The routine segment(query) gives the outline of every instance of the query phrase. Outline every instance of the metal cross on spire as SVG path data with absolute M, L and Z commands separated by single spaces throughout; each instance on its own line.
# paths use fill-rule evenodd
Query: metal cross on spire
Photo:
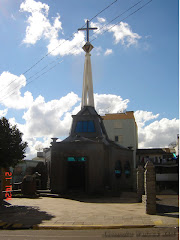
M 87 23 L 87 27 L 85 28 L 79 28 L 78 31 L 81 30 L 86 30 L 87 32 L 87 42 L 89 42 L 89 30 L 95 30 L 98 28 L 90 28 L 89 25 L 89 20 L 87 20 L 86 25 Z

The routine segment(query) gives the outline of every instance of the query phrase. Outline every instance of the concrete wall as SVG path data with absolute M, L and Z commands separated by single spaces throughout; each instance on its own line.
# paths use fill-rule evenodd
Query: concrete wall
M 67 188 L 67 157 L 70 156 L 79 157 L 83 157 L 81 156 L 87 157 L 86 166 L 85 165 L 86 171 L 86 192 L 93 193 L 100 192 L 104 190 L 104 164 L 105 166 L 103 143 L 86 143 L 78 142 L 76 143 L 56 143 L 52 148 L 52 154 L 51 177 L 51 187 L 54 192 L 66 192 Z
M 67 191 L 67 156 L 82 157 L 87 157 L 87 161 L 85 162 L 86 180 L 86 192 L 91 194 L 100 193 L 104 192 L 107 188 L 107 187 L 113 191 L 129 190 L 132 189 L 133 181 L 133 166 L 131 169 L 131 174 L 129 178 L 126 178 L 124 171 L 124 166 L 127 160 L 130 164 L 132 167 L 133 156 L 133 151 L 112 146 L 108 146 L 100 142 L 92 143 L 94 142 L 76 142 L 68 143 L 58 142 L 52 145 L 51 152 L 51 188 L 53 192 L 59 193 L 63 193 Z M 122 175 L 118 180 L 115 176 L 115 164 L 117 160 L 120 160 L 122 165 Z
M 109 172 L 111 180 L 111 186 L 113 190 L 117 191 L 128 190 L 132 190 L 133 186 L 133 163 L 132 165 L 133 159 L 133 151 L 129 150 L 114 148 L 111 151 L 110 155 L 109 164 L 109 168 L 110 172 Z M 115 165 L 117 160 L 120 160 L 121 163 L 122 173 L 120 178 L 116 178 L 115 173 Z M 125 174 L 125 170 L 124 167 L 126 163 L 126 161 L 129 161 L 131 168 L 130 176 L 127 178 Z

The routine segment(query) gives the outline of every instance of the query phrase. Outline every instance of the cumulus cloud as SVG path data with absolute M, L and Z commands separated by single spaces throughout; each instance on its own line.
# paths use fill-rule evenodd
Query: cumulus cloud
M 77 33 L 74 34 L 72 39 L 70 40 L 66 40 L 62 38 L 58 39 L 59 35 L 59 33 L 63 34 L 62 22 L 60 21 L 60 17 L 59 13 L 53 20 L 55 22 L 51 23 L 48 17 L 49 13 L 49 7 L 46 3 L 37 2 L 33 0 L 25 0 L 20 6 L 20 11 L 23 12 L 28 12 L 30 15 L 27 20 L 28 25 L 26 29 L 26 34 L 23 43 L 30 44 L 34 44 L 39 40 L 43 38 L 49 40 L 48 47 L 47 45 L 48 51 L 48 52 L 55 56 L 58 55 L 64 56 L 65 55 L 71 54 L 76 55 L 81 53 L 82 51 L 82 46 L 84 42 L 84 37 L 85 39 L 84 33 L 81 31 Z
M 53 100 L 46 103 L 44 97 L 38 96 L 29 107 L 27 111 L 24 113 L 23 118 L 26 122 L 24 124 L 20 124 L 16 122 L 15 118 L 10 118 L 9 120 L 12 125 L 16 125 L 23 134 L 23 141 L 28 141 L 28 147 L 26 153 L 27 159 L 30 159 L 36 155 L 37 150 L 50 146 L 51 137 L 57 137 L 63 139 L 70 134 L 69 133 L 72 121 L 72 115 L 76 114 L 81 108 L 80 98 L 74 93 L 72 92 L 57 100 Z M 120 112 L 127 108 L 128 100 L 129 99 L 123 100 L 120 96 L 108 94 L 95 94 L 95 100 L 96 108 L 97 112 L 101 115 L 111 112 L 113 113 Z M 6 112 L 4 110 L 4 115 Z
M 107 113 L 118 113 L 123 112 L 127 109 L 129 101 L 129 99 L 122 100 L 121 96 L 120 96 L 109 94 L 94 94 L 95 102 L 95 107 L 97 112 L 101 115 L 103 115 Z
M 116 44 L 120 42 L 123 44 L 121 45 L 126 45 L 128 47 L 132 45 L 133 45 L 137 44 L 138 40 L 138 39 L 142 38 L 136 33 L 133 33 L 128 23 L 120 22 L 120 23 L 109 30 L 109 32 L 112 32 L 113 34 L 114 39 L 115 37 L 115 42 Z
M 25 86 L 26 84 L 26 79 L 24 75 L 17 76 L 9 72 L 3 72 L 0 76 L 0 103 L 9 108 L 22 109 L 28 108 L 31 104 L 32 104 L 33 100 L 32 94 L 28 91 L 25 92 L 23 97 L 22 95 L 21 97 L 21 91 L 20 93 L 21 88 Z
M 60 17 L 59 15 L 55 18 L 53 26 L 48 19 L 49 6 L 46 4 L 32 0 L 25 0 L 20 6 L 20 11 L 23 12 L 28 12 L 31 14 L 28 18 L 27 21 L 28 25 L 26 29 L 26 35 L 23 41 L 25 43 L 34 44 L 43 37 L 48 38 L 57 38 L 59 29 L 60 30 L 62 30 L 61 22 L 59 21 Z
M 107 49 L 104 54 L 106 56 L 107 56 L 113 53 L 112 49 Z
M 68 136 L 71 125 L 72 119 L 72 112 L 76 106 L 80 102 L 80 98 L 72 92 L 57 100 L 53 100 L 46 103 L 44 97 L 40 96 L 37 97 L 25 113 L 24 112 L 23 118 L 26 122 L 23 124 L 19 124 L 15 118 L 10 118 L 9 121 L 12 125 L 17 125 L 18 129 L 23 133 L 23 141 L 28 142 L 28 147 L 26 153 L 26 159 L 31 159 L 36 156 L 36 153 L 39 148 L 42 149 L 50 146 L 50 142 L 52 142 L 51 137 L 58 137 L 63 139 L 66 136 Z
M 31 99 L 31 103 L 23 116 L 25 122 L 23 125 L 16 122 L 15 118 L 10 118 L 9 120 L 12 125 L 16 125 L 23 134 L 23 141 L 28 141 L 28 147 L 26 153 L 28 160 L 36 156 L 37 150 L 50 146 L 51 137 L 57 137 L 63 139 L 69 135 L 72 119 L 71 115 L 73 115 L 80 111 L 81 107 L 80 99 L 77 94 L 72 92 L 59 99 L 46 102 L 43 96 L 38 96 L 35 100 Z M 167 147 L 170 142 L 174 141 L 179 130 L 179 119 L 174 119 L 170 120 L 165 118 L 158 120 L 160 114 L 154 114 L 151 112 L 139 110 L 134 113 L 138 128 L 139 148 L 160 147 Z M 128 107 L 129 99 L 124 99 L 120 96 L 109 94 L 98 94 L 94 94 L 95 102 L 95 108 L 99 115 L 104 115 L 107 113 L 117 113 L 124 112 Z M 25 97 L 21 97 L 20 88 L 18 96 L 16 93 L 16 105 L 22 102 Z M 6 116 L 8 109 L 0 110 L 0 116 Z M 21 82 L 24 78 L 18 80 Z M 8 105 L 12 101 L 9 100 Z M 148 124 L 149 120 L 151 124 Z
M 45 103 L 45 99 L 41 96 L 37 97 L 27 111 L 24 113 L 23 118 L 26 122 L 23 132 L 25 133 L 26 138 L 31 136 L 36 137 L 59 137 L 68 136 L 72 120 L 71 116 L 77 113 L 81 108 L 80 99 L 75 93 L 71 92 L 58 100 L 53 100 Z M 124 100 L 119 96 L 107 94 L 95 94 L 95 99 L 96 109 L 99 114 L 103 114 L 111 112 L 114 113 L 121 112 L 125 110 L 129 101 L 128 99 Z M 22 126 L 19 127 L 22 129 Z
M 23 118 L 26 122 L 26 135 L 30 136 L 39 137 L 44 137 L 63 136 L 67 135 L 71 124 L 71 117 L 69 113 L 74 105 L 79 102 L 79 97 L 75 94 L 72 92 L 63 97 L 58 100 L 54 100 L 47 102 L 46 103 L 44 99 L 41 95 L 36 99 L 26 113 L 24 113 Z
M 138 134 L 139 148 L 153 148 L 168 147 L 169 143 L 175 140 L 177 135 L 179 131 L 179 119 L 175 119 L 169 120 L 171 119 L 164 118 L 160 120 L 157 120 L 153 122 L 148 125 L 147 122 L 151 120 L 157 119 L 159 116 L 159 114 L 153 115 L 153 113 L 151 112 L 144 111 L 140 110 L 142 111 L 137 111 L 134 113 L 135 117 L 138 127 Z
M 29 44 L 34 44 L 41 39 L 46 39 L 49 41 L 47 45 L 48 53 L 54 56 L 58 55 L 62 56 L 71 54 L 76 55 L 80 54 L 83 50 L 82 51 L 82 47 L 85 42 L 85 35 L 84 31 L 80 31 L 73 34 L 71 39 L 67 40 L 62 37 L 63 33 L 64 35 L 62 24 L 60 20 L 60 15 L 58 14 L 54 17 L 53 21 L 50 21 L 49 16 L 49 8 L 48 4 L 33 0 L 26 0 L 20 4 L 20 12 L 27 12 L 29 15 L 26 22 L 27 22 L 26 33 L 22 43 Z M 113 27 L 113 24 L 107 24 L 106 19 L 104 18 L 97 17 L 97 22 L 90 22 L 91 27 L 96 27 L 99 29 L 93 32 L 95 36 L 101 34 L 105 31 L 112 33 L 115 41 L 115 44 L 120 43 L 124 45 L 129 47 L 129 46 L 137 44 L 138 40 L 141 38 L 138 34 L 133 32 L 130 27 L 127 23 L 121 22 L 117 25 Z M 106 50 L 105 56 L 113 53 Z M 58 36 L 61 34 L 61 37 Z
M 136 121 L 136 122 L 139 128 L 140 127 L 144 127 L 145 123 L 148 121 L 155 119 L 159 117 L 159 114 L 154 115 L 152 112 L 145 111 L 141 110 L 139 110 L 134 113 L 134 114 Z
M 141 147 L 145 148 L 150 147 L 168 147 L 168 146 L 171 142 L 175 141 L 176 137 L 179 132 L 179 119 L 172 119 L 172 120 L 165 118 L 164 118 L 159 121 L 155 121 L 149 125 L 145 127 L 143 133 L 145 134 L 140 135 L 140 140 L 139 142 Z M 142 135 L 142 140 L 141 138 Z
M 60 55 L 62 56 L 71 54 L 76 55 L 77 55 L 83 52 L 82 47 L 85 42 L 84 38 L 84 34 L 82 31 L 78 31 L 80 32 L 74 34 L 72 40 L 68 40 L 62 39 L 58 40 L 57 38 L 51 38 L 49 43 L 47 47 L 49 54 L 51 51 L 51 55 L 55 56 Z
M 136 45 L 141 37 L 139 34 L 133 32 L 128 23 L 122 22 L 114 26 L 113 24 L 107 24 L 105 18 L 97 18 L 98 21 L 96 22 L 91 22 L 91 27 L 96 27 L 99 29 L 95 31 L 94 30 L 94 35 L 104 34 L 102 33 L 105 31 L 106 31 L 113 34 L 114 40 L 115 40 L 115 44 L 121 43 L 121 44 L 126 46 L 128 47 L 132 45 Z
M 50 138 L 44 137 L 40 140 L 37 140 L 37 138 L 31 138 L 27 139 L 28 145 L 28 147 L 26 151 L 26 159 L 31 159 L 35 157 L 36 157 L 37 153 L 37 151 L 42 151 L 44 147 L 45 148 L 49 147 L 51 142 L 52 142 L 52 139 Z

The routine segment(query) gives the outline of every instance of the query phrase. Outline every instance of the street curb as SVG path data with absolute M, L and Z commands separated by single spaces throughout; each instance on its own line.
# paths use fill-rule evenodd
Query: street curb
M 0 221 L 0 230 L 3 229 L 9 229 L 7 230 L 17 229 L 21 230 L 22 229 L 32 229 L 33 226 L 31 225 L 27 225 L 19 223 L 11 223 Z
M 49 225 L 34 225 L 15 223 L 9 223 L 0 221 L 0 229 L 19 230 L 27 229 L 40 230 L 86 230 L 111 229 L 125 229 L 142 228 L 146 228 L 165 227 L 170 227 L 169 223 L 168 225 L 163 224 L 161 225 L 154 224 L 146 225 L 142 224 L 136 225 L 125 225 L 121 224 L 107 225 L 61 225 L 57 224 Z M 171 226 L 179 228 L 179 225 L 176 226 L 174 225 Z
M 44 229 L 51 230 L 49 229 L 54 230 L 85 230 L 102 229 L 116 229 L 125 228 L 123 229 L 130 228 L 152 228 L 156 226 L 154 225 L 125 225 L 121 224 L 117 225 L 57 225 L 53 224 L 55 225 L 34 225 L 33 228 L 35 230 L 46 230 Z

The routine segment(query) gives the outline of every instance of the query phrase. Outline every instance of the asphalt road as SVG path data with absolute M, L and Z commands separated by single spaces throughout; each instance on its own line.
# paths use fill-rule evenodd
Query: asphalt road
M 0 239 L 3 240 L 44 240 L 49 239 L 56 240 L 60 240 L 81 239 L 79 240 L 86 239 L 106 239 L 111 240 L 118 239 L 129 240 L 136 239 L 143 240 L 141 239 L 154 240 L 174 240 L 179 239 L 178 234 L 178 228 L 169 228 L 165 227 L 163 228 L 150 228 L 126 229 L 104 230 L 0 230 Z

